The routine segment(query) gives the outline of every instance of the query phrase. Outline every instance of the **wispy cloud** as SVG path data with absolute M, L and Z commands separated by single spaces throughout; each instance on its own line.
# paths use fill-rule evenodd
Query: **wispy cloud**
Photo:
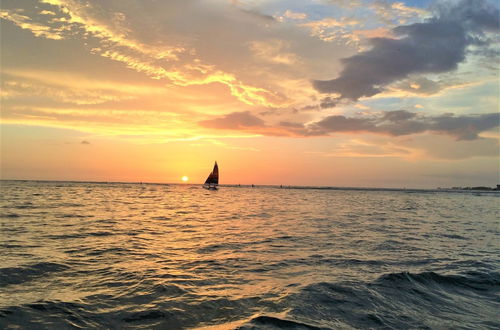
M 196 54 L 196 49 L 190 46 L 188 42 L 178 41 L 147 43 L 134 38 L 132 32 L 126 23 L 127 17 L 123 12 L 112 12 L 105 17 L 97 17 L 106 11 L 100 9 L 98 4 L 87 4 L 71 0 L 40 0 L 42 4 L 50 5 L 50 13 L 54 13 L 59 17 L 53 18 L 54 14 L 36 18 L 41 22 L 35 22 L 31 17 L 19 14 L 13 11 L 2 11 L 1 18 L 8 20 L 21 27 L 29 30 L 36 36 L 60 40 L 72 37 L 77 31 L 86 38 L 93 38 L 99 42 L 99 46 L 91 48 L 92 53 L 123 63 L 128 68 L 145 74 L 154 79 L 164 79 L 173 84 L 181 86 L 201 85 L 220 83 L 228 87 L 232 95 L 245 104 L 279 107 L 290 103 L 285 96 L 264 88 L 248 84 L 237 78 L 235 74 L 223 71 L 201 60 Z M 289 63 L 295 61 L 294 55 L 289 53 L 279 54 L 275 53 L 271 58 L 272 62 Z
M 114 13 L 111 22 L 115 25 L 106 24 L 93 17 L 92 12 L 93 6 L 71 0 L 39 0 L 42 2 L 57 7 L 59 11 L 70 17 L 64 21 L 68 24 L 72 24 L 82 28 L 88 33 L 112 45 L 125 47 L 138 52 L 149 55 L 156 59 L 168 59 L 173 60 L 177 59 L 177 54 L 187 51 L 182 45 L 167 46 L 163 45 L 159 47 L 142 43 L 127 36 L 128 29 L 121 22 L 124 17 L 124 13 Z
M 309 29 L 312 36 L 317 37 L 322 40 L 326 42 L 330 42 L 335 41 L 344 40 L 348 43 L 352 41 L 359 41 L 359 39 L 353 34 L 351 30 L 345 27 L 360 25 L 361 21 L 354 19 L 345 17 L 340 19 L 330 18 L 332 17 L 328 17 L 323 19 L 315 21 L 311 21 L 300 25 Z
M 21 28 L 31 31 L 35 36 L 39 37 L 43 37 L 48 39 L 59 40 L 63 38 L 61 28 L 54 27 L 42 24 L 35 22 L 29 17 L 25 15 L 20 14 L 10 10 L 0 9 L 0 18 L 6 20 L 10 21 Z
M 377 16 L 382 22 L 389 23 L 397 22 L 399 24 L 404 24 L 410 19 L 416 16 L 419 17 L 425 16 L 429 13 L 422 8 L 406 6 L 404 2 L 392 2 L 385 0 L 378 0 L 368 4 L 377 15 Z
M 26 103 L 30 99 L 38 98 L 39 103 L 44 99 L 50 99 L 58 103 L 84 105 L 97 104 L 113 101 L 129 100 L 139 96 L 148 95 L 157 95 L 166 92 L 165 88 L 158 87 L 150 85 L 138 85 L 128 84 L 114 81 L 104 81 L 96 79 L 91 79 L 80 74 L 65 72 L 65 73 L 40 70 L 35 71 L 23 70 L 7 70 L 2 73 L 4 77 L 2 81 L 2 101 L 16 99 L 20 102 Z
M 282 17 L 279 17 L 282 19 L 283 17 L 291 19 L 299 20 L 303 20 L 307 18 L 308 15 L 305 13 L 297 12 L 287 9 L 284 13 Z

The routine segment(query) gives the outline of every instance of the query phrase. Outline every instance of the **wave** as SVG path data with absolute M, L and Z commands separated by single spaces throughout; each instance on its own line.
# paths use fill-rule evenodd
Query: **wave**
M 220 321 L 222 326 L 229 321 L 247 319 L 234 327 L 241 330 L 254 329 L 308 329 L 397 328 L 454 328 L 458 323 L 465 328 L 482 329 L 499 328 L 497 313 L 499 305 L 497 300 L 500 284 L 498 273 L 472 272 L 457 274 L 395 272 L 385 274 L 371 282 L 350 281 L 313 283 L 278 298 L 265 295 L 235 299 L 211 296 L 201 296 L 187 286 L 173 281 L 162 284 L 150 279 L 140 279 L 138 274 L 119 272 L 120 283 L 104 281 L 95 283 L 102 293 L 105 287 L 108 293 L 92 294 L 76 302 L 42 301 L 0 309 L 0 324 L 18 325 L 22 328 L 39 327 L 51 328 L 86 327 L 108 328 L 137 327 L 184 328 Z M 44 270 L 64 270 L 66 266 L 53 263 L 39 263 L 25 268 Z M 112 275 L 109 279 L 118 277 L 111 268 L 106 271 Z M 212 280 L 206 285 L 215 285 Z
M 44 238 L 57 240 L 60 239 L 78 239 L 90 237 L 100 237 L 118 235 L 118 233 L 115 233 L 107 231 L 95 231 L 97 232 L 77 233 L 64 234 L 56 235 L 51 234 L 49 235 L 45 235 L 43 236 Z
M 32 303 L 19 306 L 10 307 L 6 309 L 0 309 L 0 328 L 44 329 L 94 328 L 99 327 L 100 324 L 92 319 L 92 314 L 86 311 L 86 305 L 71 302 L 53 301 L 39 301 Z
M 92 256 L 94 257 L 99 256 L 116 255 L 129 255 L 133 252 L 131 249 L 119 247 L 109 247 L 105 248 L 96 248 L 91 250 L 87 252 L 86 253 L 87 256 Z
M 263 328 L 271 330 L 274 329 L 294 329 L 301 330 L 299 329 L 320 330 L 325 330 L 330 328 L 324 327 L 320 327 L 297 321 L 288 319 L 275 317 L 273 316 L 262 315 L 257 317 L 253 318 L 247 323 L 242 326 L 235 328 L 239 330 L 256 329 L 261 329 Z
M 366 283 L 362 282 L 315 283 L 305 287 L 288 299 L 287 304 L 293 306 L 289 315 L 302 320 L 325 320 L 332 326 L 340 320 L 355 328 L 453 328 L 460 324 L 467 328 L 500 328 L 497 311 L 500 306 L 497 296 L 500 291 L 500 278 L 498 273 L 486 273 L 474 271 L 461 274 L 441 274 L 434 272 L 411 273 L 405 272 L 384 274 L 374 281 Z
M 89 296 L 77 302 L 68 302 L 56 300 L 49 301 L 45 300 L 0 309 L 0 328 L 42 328 L 50 329 L 73 328 L 110 328 L 114 329 L 129 328 L 143 328 L 180 329 L 191 328 L 203 323 L 212 323 L 216 320 L 227 320 L 231 317 L 247 317 L 253 314 L 248 307 L 256 302 L 254 298 L 229 299 L 223 298 L 208 299 L 197 296 L 190 296 L 190 300 L 179 300 L 166 295 L 163 289 L 155 287 L 156 292 L 145 294 L 137 292 L 118 297 L 99 294 Z M 264 318 L 257 318 L 255 322 L 270 323 Z
M 69 269 L 69 266 L 62 264 L 50 262 L 42 262 L 38 263 L 25 265 L 18 267 L 12 267 L 0 268 L 0 287 L 15 284 L 19 284 L 27 282 L 44 276 L 48 274 L 48 273 L 59 272 Z
M 28 203 L 20 205 L 17 205 L 12 208 L 16 209 L 34 209 L 38 207 L 36 206 L 32 203 L 28 202 Z
M 17 218 L 22 217 L 18 214 L 16 213 L 6 213 L 8 214 L 3 214 L 2 217 L 9 218 Z
M 379 278 L 377 282 L 382 285 L 411 286 L 414 282 L 428 286 L 435 285 L 443 285 L 455 287 L 468 288 L 476 290 L 486 290 L 493 289 L 500 286 L 500 275 L 494 272 L 486 273 L 476 271 L 466 273 L 463 275 L 443 275 L 433 272 L 426 272 L 414 274 L 408 272 L 394 273 L 384 275 Z
M 301 191 L 271 190 L 221 189 L 220 196 L 207 197 L 200 186 L 189 191 L 186 186 L 155 187 L 126 184 L 121 185 L 63 184 L 64 188 L 55 188 L 53 183 L 19 184 L 7 184 L 2 209 L 4 242 L 0 242 L 0 249 L 6 260 L 0 267 L 0 328 L 45 328 L 49 329 L 86 328 L 185 328 L 205 326 L 248 329 L 435 328 L 499 329 L 500 291 L 495 222 L 497 215 L 490 199 L 467 196 L 388 193 Z M 34 210 L 17 207 L 33 202 Z M 33 193 L 43 193 L 43 198 L 34 198 Z
M 155 310 L 151 310 L 136 312 L 131 315 L 124 318 L 125 323 L 126 322 L 137 322 L 153 320 L 158 319 L 170 318 L 172 314 L 156 309 Z

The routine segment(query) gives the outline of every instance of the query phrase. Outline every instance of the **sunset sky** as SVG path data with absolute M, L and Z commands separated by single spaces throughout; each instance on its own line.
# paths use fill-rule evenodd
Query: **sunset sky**
M 218 160 L 222 184 L 264 184 L 426 188 L 479 185 L 494 186 L 500 182 L 500 154 L 499 63 L 500 39 L 498 2 L 477 0 L 450 1 L 282 0 L 1 0 L 1 179 L 179 182 L 186 175 L 191 183 L 202 183 Z

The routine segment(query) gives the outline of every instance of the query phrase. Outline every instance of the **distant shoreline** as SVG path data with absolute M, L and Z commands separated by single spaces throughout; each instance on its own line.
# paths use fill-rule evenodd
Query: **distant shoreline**
M 493 194 L 500 193 L 500 190 L 496 190 L 495 188 L 483 187 L 477 187 L 478 189 L 474 189 L 476 187 L 452 188 L 399 188 L 377 187 L 350 187 L 328 186 L 311 186 L 289 185 L 279 185 L 271 184 L 267 185 L 237 184 L 221 184 L 220 187 L 243 188 L 261 188 L 299 190 L 328 190 L 351 191 L 403 191 L 411 193 L 412 192 L 442 192 L 465 193 L 488 193 Z M 102 185 L 113 184 L 152 185 L 162 185 L 166 186 L 170 185 L 181 186 L 201 186 L 203 183 L 171 183 L 149 182 L 137 182 L 115 181 L 90 181 L 68 180 L 42 180 L 20 179 L 0 179 L 0 182 L 29 182 L 52 183 L 67 183 L 90 184 L 100 184 Z

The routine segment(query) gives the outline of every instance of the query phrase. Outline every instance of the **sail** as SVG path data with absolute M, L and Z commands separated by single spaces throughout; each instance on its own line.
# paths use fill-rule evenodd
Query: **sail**
M 208 185 L 213 184 L 217 185 L 219 181 L 219 174 L 217 162 L 215 162 L 214 168 L 208 177 L 205 182 L 205 185 Z

